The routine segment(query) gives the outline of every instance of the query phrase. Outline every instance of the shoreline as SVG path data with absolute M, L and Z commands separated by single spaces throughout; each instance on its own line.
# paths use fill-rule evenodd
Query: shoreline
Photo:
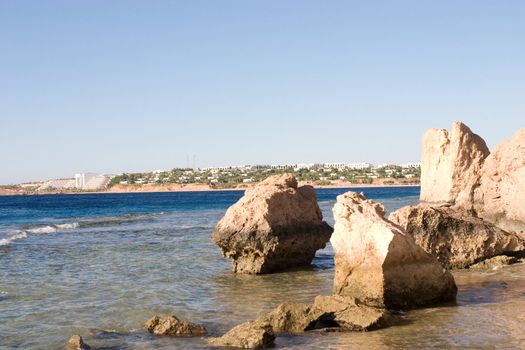
M 128 185 L 125 186 L 117 185 L 109 189 L 98 191 L 60 191 L 38 192 L 12 192 L 0 190 L 0 196 L 30 196 L 67 194 L 65 195 L 84 194 L 113 194 L 136 193 L 164 193 L 187 192 L 202 192 L 225 191 L 244 191 L 253 187 L 253 185 L 230 188 L 215 188 L 208 185 L 180 185 L 176 186 L 170 185 L 166 186 Z M 299 186 L 309 185 L 317 189 L 374 188 L 386 188 L 409 187 L 419 187 L 421 184 L 405 184 L 401 183 L 393 184 L 354 184 L 346 183 L 327 185 L 316 185 L 305 182 L 299 182 Z

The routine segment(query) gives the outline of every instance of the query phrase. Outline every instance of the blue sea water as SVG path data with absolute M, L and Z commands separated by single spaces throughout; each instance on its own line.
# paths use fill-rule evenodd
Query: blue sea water
M 243 191 L 101 194 L 17 196 L 0 197 L 0 349 L 62 349 L 70 334 L 81 334 L 89 344 L 100 349 L 209 349 L 203 338 L 185 338 L 179 339 L 151 336 L 141 328 L 146 319 L 157 314 L 172 314 L 204 324 L 213 335 L 219 335 L 238 323 L 251 319 L 287 300 L 311 302 L 316 295 L 330 293 L 333 274 L 333 253 L 329 245 L 317 253 L 312 268 L 262 276 L 236 276 L 231 273 L 230 266 L 210 240 L 213 229 L 228 207 L 242 197 Z M 362 334 L 344 335 L 309 334 L 301 337 L 286 336 L 278 338 L 277 347 L 301 349 L 346 348 L 349 341 L 357 348 L 402 348 L 415 339 L 406 327 L 369 333 L 374 335 L 365 338 Z M 352 189 L 364 192 L 367 197 L 383 203 L 389 211 L 418 202 L 419 187 Z M 326 222 L 333 224 L 331 209 L 337 196 L 347 189 L 321 189 L 316 192 Z M 432 329 L 443 326 L 443 321 L 461 330 L 457 323 L 472 316 L 442 309 L 434 315 L 435 323 L 425 324 Z M 421 346 L 432 344 L 447 347 L 465 345 L 465 338 L 452 335 L 446 339 L 433 336 L 419 339 Z M 482 291 L 465 294 L 465 304 L 470 305 L 472 298 L 477 299 L 486 294 Z M 477 334 L 467 339 L 467 345 L 485 344 Z M 416 312 L 406 317 L 421 318 Z

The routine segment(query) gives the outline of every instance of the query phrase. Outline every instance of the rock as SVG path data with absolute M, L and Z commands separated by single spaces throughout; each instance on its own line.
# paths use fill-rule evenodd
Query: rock
M 359 331 L 365 331 L 377 329 L 387 326 L 390 315 L 388 311 L 383 308 L 375 308 L 357 304 L 354 298 L 345 296 L 334 295 L 330 296 L 316 296 L 312 309 L 314 314 L 323 314 L 317 324 L 323 325 L 330 325 L 338 327 L 344 330 Z
M 438 261 L 415 243 L 413 239 L 398 226 L 384 218 L 385 210 L 381 204 L 368 200 L 361 194 L 349 192 L 337 197 L 337 201 L 333 209 L 335 225 L 331 241 L 335 254 L 334 294 L 345 296 L 354 297 L 358 303 L 374 307 L 397 308 L 408 308 L 455 300 L 457 289 L 453 276 L 440 265 Z
M 319 328 L 317 325 L 321 314 L 313 312 L 311 306 L 303 303 L 293 302 L 286 302 L 281 304 L 272 311 L 256 319 L 257 322 L 270 325 L 275 333 L 297 333 Z
M 242 348 L 266 348 L 274 345 L 275 335 L 272 329 L 272 327 L 267 324 L 254 321 L 251 321 L 240 324 L 229 331 L 221 337 L 208 339 L 208 343 L 215 346 L 222 346 Z
M 480 262 L 471 266 L 470 265 L 470 269 L 484 269 L 488 270 L 495 269 L 499 268 L 503 266 L 514 264 L 521 262 L 521 261 L 518 257 L 514 257 L 502 255 L 501 256 L 497 256 Z
M 485 161 L 482 170 L 481 184 L 479 188 L 476 192 L 475 201 L 475 208 L 478 215 L 506 230 L 511 231 L 525 231 L 525 129 L 520 129 L 511 139 L 496 146 Z
M 447 203 L 457 207 L 469 210 L 473 209 L 474 192 L 479 185 L 482 165 L 485 159 L 490 153 L 485 141 L 480 137 L 472 132 L 467 126 L 460 122 L 455 122 L 450 132 L 443 129 L 430 129 L 423 135 L 422 146 L 421 189 L 420 199 L 424 202 L 435 203 Z
M 212 235 L 212 241 L 220 247 L 224 256 L 232 259 L 233 272 L 240 273 L 259 274 L 279 271 L 293 267 L 309 265 L 318 249 L 324 248 L 332 232 L 332 228 L 322 220 L 322 215 L 317 203 L 315 191 L 311 186 L 298 187 L 296 179 L 290 174 L 283 174 L 270 177 L 253 188 L 246 191 L 244 196 L 235 204 L 228 209 L 225 215 L 217 225 Z
M 384 309 L 380 309 L 357 304 L 354 298 L 335 295 L 336 296 L 317 296 L 313 305 L 308 305 L 303 303 L 291 302 L 286 302 L 280 305 L 272 311 L 258 318 L 255 322 L 270 325 L 275 333 L 299 333 L 316 329 L 337 328 L 341 330 L 360 331 L 370 330 L 380 328 L 386 326 L 389 313 Z
M 89 344 L 84 343 L 83 338 L 79 335 L 74 335 L 69 338 L 67 345 L 68 349 L 77 350 L 88 350 L 92 348 L 88 345 Z
M 389 220 L 400 226 L 404 231 L 412 236 L 417 244 L 434 257 L 446 268 L 465 268 L 480 261 L 502 254 L 517 252 L 525 250 L 525 240 L 513 233 L 509 233 L 482 219 L 475 217 L 464 211 L 443 207 L 438 208 L 423 204 L 404 207 L 390 214 Z
M 207 334 L 205 327 L 203 326 L 186 321 L 179 320 L 177 317 L 173 316 L 162 317 L 158 316 L 154 316 L 145 323 L 144 328 L 150 333 L 157 335 L 184 336 L 202 335 Z

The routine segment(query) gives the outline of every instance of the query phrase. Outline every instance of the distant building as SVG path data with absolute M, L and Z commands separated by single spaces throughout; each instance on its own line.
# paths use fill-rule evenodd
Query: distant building
M 419 162 L 416 162 L 412 163 L 406 163 L 401 165 L 402 168 L 419 168 L 421 167 L 421 163 Z
M 283 165 L 270 165 L 270 168 L 273 169 L 284 170 L 292 168 L 294 168 L 297 166 L 294 164 L 285 164 Z
M 340 169 L 344 169 L 348 166 L 344 163 L 324 163 L 324 168 Z
M 96 190 L 101 189 L 106 187 L 111 179 L 111 177 L 99 174 L 91 173 L 79 173 L 75 174 L 74 183 L 74 187 L 78 189 L 85 190 Z
M 66 179 L 58 179 L 50 180 L 45 182 L 38 188 L 39 190 L 54 189 L 62 190 L 67 189 L 71 189 L 75 188 L 75 179 L 73 178 L 68 178 Z
M 350 169 L 365 169 L 372 168 L 373 166 L 372 164 L 368 163 L 350 163 L 346 166 Z

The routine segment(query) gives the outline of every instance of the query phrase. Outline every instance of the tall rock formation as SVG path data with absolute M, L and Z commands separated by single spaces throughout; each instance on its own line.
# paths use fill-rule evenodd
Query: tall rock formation
M 283 174 L 270 177 L 253 188 L 246 191 L 244 196 L 236 203 L 228 209 L 225 215 L 217 225 L 212 235 L 212 241 L 220 247 L 224 256 L 232 259 L 233 272 L 256 274 L 274 272 L 297 266 L 302 266 L 310 264 L 317 250 L 323 248 L 330 238 L 333 229 L 323 220 L 314 189 L 310 186 L 298 187 L 297 181 L 292 174 Z
M 494 223 L 498 226 L 504 229 L 514 231 L 525 231 L 525 129 L 520 129 L 511 139 L 496 146 L 490 155 L 486 159 L 482 170 L 481 181 L 481 185 L 476 192 L 475 201 L 475 209 L 478 215 Z
M 438 261 L 415 243 L 413 239 L 394 224 L 384 218 L 385 210 L 381 204 L 368 200 L 361 194 L 348 192 L 337 197 L 337 201 L 333 209 L 335 225 L 331 240 L 335 254 L 334 294 L 356 298 L 361 303 L 375 307 L 398 308 L 409 308 L 427 305 L 439 302 L 455 300 L 457 289 L 453 276 L 440 265 Z
M 420 197 L 421 201 L 431 203 L 447 203 L 460 208 L 471 210 L 473 206 L 474 191 L 478 187 L 483 163 L 490 152 L 486 144 L 482 138 L 472 132 L 467 126 L 460 122 L 455 122 L 450 132 L 443 129 L 430 129 L 424 134 L 422 142 L 421 193 Z

